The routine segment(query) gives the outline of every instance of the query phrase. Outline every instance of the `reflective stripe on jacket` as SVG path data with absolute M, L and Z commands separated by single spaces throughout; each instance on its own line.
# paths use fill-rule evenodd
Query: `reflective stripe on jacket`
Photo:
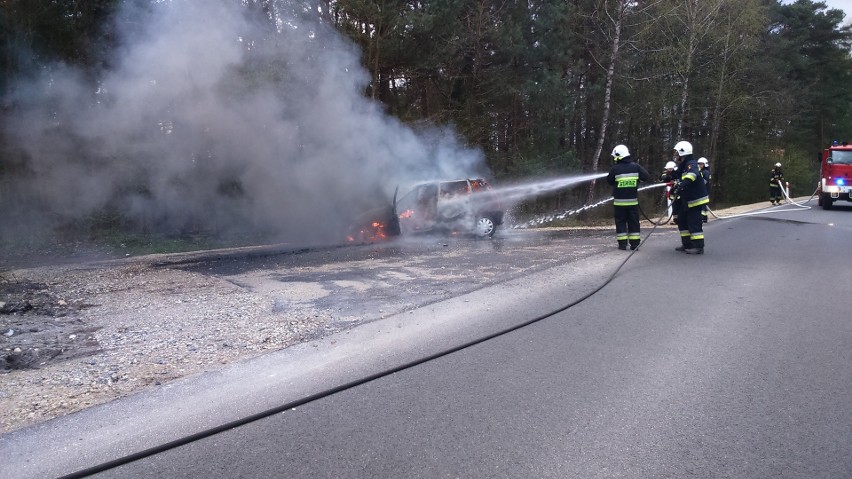
M 650 175 L 645 168 L 634 162 L 630 156 L 626 156 L 614 164 L 607 177 L 607 183 L 613 186 L 613 204 L 616 206 L 631 206 L 638 205 L 638 182 L 650 181 Z
M 681 164 L 679 170 L 682 172 L 680 176 L 681 183 L 680 194 L 683 204 L 690 208 L 697 207 L 709 203 L 709 199 L 707 185 L 699 171 L 699 167 L 692 155 L 686 155 L 681 158 Z

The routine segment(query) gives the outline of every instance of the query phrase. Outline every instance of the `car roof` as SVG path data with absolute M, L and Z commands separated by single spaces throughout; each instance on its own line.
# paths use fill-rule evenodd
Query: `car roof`
M 437 184 L 463 182 L 483 182 L 488 183 L 488 181 L 482 178 L 461 178 L 459 179 L 448 179 L 432 180 L 424 181 L 413 183 L 413 187 L 430 184 Z

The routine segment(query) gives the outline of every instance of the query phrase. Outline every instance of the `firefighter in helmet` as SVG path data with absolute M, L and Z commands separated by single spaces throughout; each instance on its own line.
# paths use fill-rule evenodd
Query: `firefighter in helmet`
M 664 167 L 664 169 L 660 177 L 660 181 L 666 183 L 672 183 L 672 187 L 675 180 L 675 176 L 677 165 L 674 161 L 668 161 Z
M 614 219 L 616 228 L 616 237 L 619 250 L 626 250 L 629 243 L 631 250 L 635 250 L 640 244 L 640 223 L 638 207 L 638 182 L 650 181 L 650 176 L 646 169 L 634 162 L 627 147 L 621 143 L 612 150 L 614 164 L 607 177 L 607 181 L 613 188 Z
M 709 160 L 704 157 L 700 157 L 697 161 L 699 168 L 700 173 L 705 183 L 708 193 L 710 189 L 711 173 L 709 167 Z M 709 207 L 706 203 L 702 208 L 702 222 L 707 224 L 708 220 Z
M 701 176 L 697 162 L 693 157 L 693 149 L 692 144 L 686 141 L 681 141 L 674 145 L 675 155 L 679 164 L 680 180 L 674 190 L 675 195 L 680 203 L 680 212 L 676 218 L 682 245 L 675 250 L 691 254 L 704 254 L 705 240 L 701 214 L 702 206 L 710 202 L 707 191 L 707 186 Z
M 774 205 L 780 205 L 783 199 L 782 188 L 785 180 L 784 179 L 781 163 L 776 163 L 770 174 L 769 191 L 770 203 Z
M 673 161 L 668 161 L 664 167 L 664 169 L 659 179 L 660 182 L 665 183 L 665 195 L 667 210 L 671 216 L 676 217 L 679 213 L 679 203 L 671 196 L 678 179 L 677 164 Z

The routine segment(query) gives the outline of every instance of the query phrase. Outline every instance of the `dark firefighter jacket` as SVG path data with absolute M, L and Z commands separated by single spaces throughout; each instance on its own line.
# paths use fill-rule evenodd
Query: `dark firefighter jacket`
M 679 169 L 680 173 L 680 181 L 678 185 L 678 196 L 680 197 L 682 206 L 693 208 L 709 203 L 709 199 L 707 186 L 700 172 L 697 161 L 693 159 L 693 155 L 685 155 L 682 159 Z
M 783 173 L 781 168 L 777 167 L 771 171 L 770 180 L 770 187 L 776 187 L 780 188 L 782 183 L 784 182 L 784 178 Z
M 708 192 L 709 190 L 709 186 L 712 176 L 710 171 L 709 168 L 705 167 L 706 168 L 700 169 L 700 173 L 705 182 L 706 185 L 708 185 Z
M 630 156 L 626 156 L 614 164 L 607 177 L 607 183 L 613 186 L 613 204 L 616 206 L 631 206 L 638 205 L 638 185 L 639 181 L 650 181 L 650 175 L 645 168 L 634 162 Z

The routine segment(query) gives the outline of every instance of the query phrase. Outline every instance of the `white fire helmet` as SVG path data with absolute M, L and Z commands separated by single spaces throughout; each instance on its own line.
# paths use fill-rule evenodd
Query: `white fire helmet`
M 691 143 L 686 141 L 680 141 L 674 146 L 674 150 L 677 152 L 678 156 L 692 155 L 693 149 Z
M 776 162 L 775 167 L 780 168 L 782 166 L 780 162 L 778 163 L 777 164 Z
M 628 148 L 625 145 L 621 144 L 616 146 L 612 151 L 611 155 L 615 161 L 619 161 L 625 157 L 630 156 Z
M 665 168 L 667 170 L 673 170 L 677 168 L 677 164 L 673 161 L 668 161 L 665 165 L 664 169 Z
M 709 165 L 709 161 L 704 157 L 702 157 L 697 160 L 698 165 L 699 164 L 703 164 L 706 168 L 707 165 Z

